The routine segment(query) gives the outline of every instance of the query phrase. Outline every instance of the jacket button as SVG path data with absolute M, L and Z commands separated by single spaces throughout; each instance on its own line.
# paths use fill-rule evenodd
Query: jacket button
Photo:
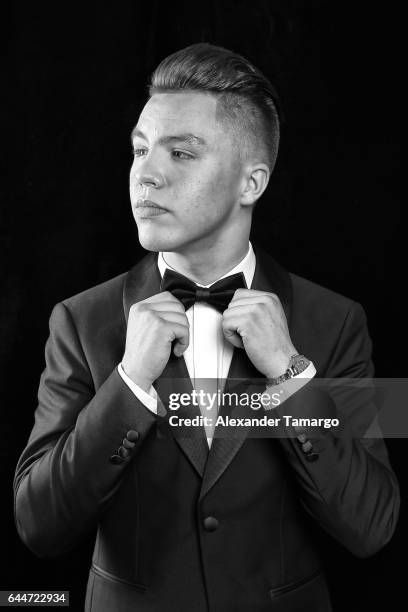
M 311 453 L 306 454 L 306 460 L 310 462 L 312 462 L 316 461 L 319 457 L 319 453 L 315 452 L 311 452 Z
M 124 459 L 120 456 L 116 454 L 114 455 L 112 455 L 109 459 L 110 463 L 117 465 L 118 465 L 124 462 Z
M 210 516 L 205 518 L 203 522 L 205 530 L 209 532 L 215 531 L 218 527 L 219 525 L 219 521 L 214 517 Z
M 139 437 L 139 433 L 138 432 L 134 430 L 129 430 L 126 435 L 127 439 L 131 442 L 135 442 L 137 441 Z
M 135 445 L 136 444 L 130 441 L 125 437 L 122 442 L 122 446 L 126 448 L 126 449 L 130 449 L 130 450 L 134 448 Z
M 118 455 L 122 458 L 126 459 L 130 455 L 130 451 L 125 448 L 122 445 L 118 450 Z

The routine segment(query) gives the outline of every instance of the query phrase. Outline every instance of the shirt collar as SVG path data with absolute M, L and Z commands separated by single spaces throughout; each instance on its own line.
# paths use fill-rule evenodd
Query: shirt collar
M 252 287 L 251 286 L 254 275 L 256 263 L 256 259 L 251 242 L 249 242 L 248 251 L 245 257 L 232 269 L 209 285 L 200 285 L 198 282 L 197 285 L 204 287 L 209 287 L 216 282 L 228 276 L 241 272 L 244 274 L 245 280 L 248 288 Z M 163 253 L 159 252 L 158 260 L 157 262 L 160 274 L 163 278 L 164 272 L 168 268 L 177 272 L 179 271 L 167 264 L 163 257 Z

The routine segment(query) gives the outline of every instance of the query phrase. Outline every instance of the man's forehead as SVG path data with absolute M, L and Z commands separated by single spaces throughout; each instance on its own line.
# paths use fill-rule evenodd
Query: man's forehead
M 198 92 L 185 92 L 169 93 L 155 93 L 147 102 L 140 116 L 134 131 L 140 130 L 144 133 L 148 130 L 160 131 L 162 133 L 170 131 L 174 132 L 193 133 L 204 138 L 208 132 L 217 129 L 216 112 L 216 99 L 214 95 Z

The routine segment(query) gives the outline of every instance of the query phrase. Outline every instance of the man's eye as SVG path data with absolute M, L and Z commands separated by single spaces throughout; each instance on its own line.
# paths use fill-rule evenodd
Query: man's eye
M 144 156 L 147 152 L 147 150 L 146 149 L 138 148 L 134 148 L 133 151 L 133 155 L 136 157 L 140 157 Z
M 172 150 L 172 155 L 178 159 L 186 160 L 193 159 L 194 157 L 194 156 L 186 152 L 178 150 L 174 150 L 173 152 Z

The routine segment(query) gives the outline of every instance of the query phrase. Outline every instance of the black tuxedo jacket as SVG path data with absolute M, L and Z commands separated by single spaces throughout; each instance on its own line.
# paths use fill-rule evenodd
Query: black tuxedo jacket
M 85 606 L 95 612 L 196 612 L 327 611 L 331 609 L 323 568 L 321 541 L 333 538 L 359 557 L 372 555 L 386 543 L 394 532 L 399 506 L 399 490 L 382 440 L 335 435 L 328 428 L 320 438 L 313 439 L 313 460 L 304 452 L 294 433 L 285 438 L 252 438 L 244 427 L 235 437 L 215 438 L 209 453 L 204 436 L 179 439 L 157 434 L 158 420 L 133 394 L 116 371 L 124 352 L 127 315 L 132 304 L 159 292 L 160 281 L 156 254 L 150 253 L 129 272 L 58 304 L 52 312 L 46 352 L 46 367 L 39 386 L 39 404 L 32 433 L 17 466 L 15 481 L 15 508 L 17 528 L 23 540 L 36 555 L 50 557 L 67 551 L 86 533 L 98 526 Z M 319 377 L 340 378 L 372 377 L 371 346 L 361 305 L 283 270 L 271 257 L 256 247 L 257 264 L 252 288 L 276 293 L 284 306 L 294 346 L 314 362 Z M 363 433 L 370 410 L 365 396 L 350 403 L 350 392 L 339 387 L 334 394 L 311 390 L 310 383 L 286 401 L 286 412 L 336 413 L 353 420 L 354 427 Z M 234 351 L 228 379 L 260 376 L 242 350 Z M 186 388 L 191 387 L 184 359 L 172 355 L 160 379 L 186 378 Z M 140 434 L 130 457 L 122 458 L 119 450 L 129 431 Z

